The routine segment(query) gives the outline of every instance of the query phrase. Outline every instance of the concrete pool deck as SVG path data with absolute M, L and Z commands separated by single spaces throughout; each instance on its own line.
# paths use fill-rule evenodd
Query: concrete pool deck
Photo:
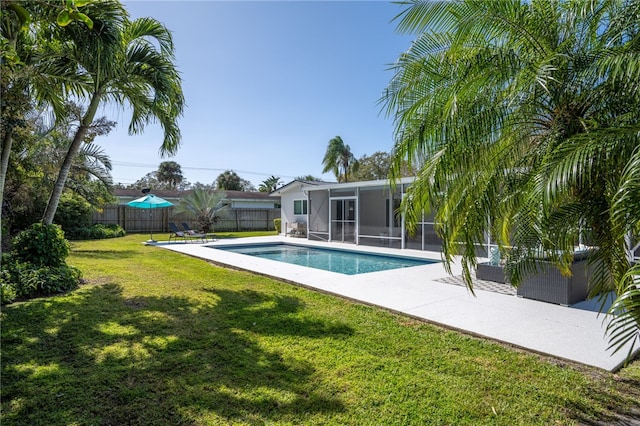
M 276 242 L 284 242 L 329 248 L 337 248 L 375 253 L 402 255 L 428 259 L 441 260 L 440 253 L 412 250 L 403 250 L 335 243 L 318 242 L 276 236 L 221 240 L 207 243 L 159 243 L 157 246 L 231 267 L 258 273 L 401 313 L 452 329 L 506 343 L 538 353 L 615 372 L 622 366 L 629 349 L 624 349 L 614 354 L 607 347 L 605 314 L 598 314 L 598 301 L 588 301 L 567 307 L 479 289 L 475 289 L 475 297 L 464 287 L 438 281 L 450 277 L 441 263 L 356 275 L 345 275 L 219 250 L 210 249 L 227 245 Z M 452 265 L 452 275 L 461 275 L 461 266 Z

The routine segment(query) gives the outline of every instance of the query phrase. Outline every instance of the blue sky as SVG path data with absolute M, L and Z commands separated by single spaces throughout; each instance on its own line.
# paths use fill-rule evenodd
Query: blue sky
M 125 1 L 127 9 L 133 18 L 150 16 L 164 23 L 173 33 L 176 50 L 176 63 L 181 73 L 187 107 L 180 121 L 182 144 L 176 156 L 162 159 L 158 154 L 163 132 L 158 124 L 149 125 L 141 135 L 128 136 L 126 129 L 131 115 L 114 107 L 106 107 L 101 113 L 119 124 L 111 134 L 96 140 L 112 159 L 114 182 L 130 184 L 158 167 L 161 161 L 172 160 L 180 164 L 186 179 L 191 182 L 213 183 L 220 173 L 229 168 L 256 185 L 271 175 L 279 176 L 285 183 L 297 176 L 309 174 L 334 181 L 332 173 L 322 174 L 322 159 L 329 140 L 339 134 L 357 157 L 379 151 L 389 151 L 393 144 L 393 125 L 391 117 L 386 117 L 377 101 L 392 77 L 389 67 L 410 45 L 412 37 L 398 33 L 393 18 L 403 10 L 403 6 L 383 1 L 166 1 Z

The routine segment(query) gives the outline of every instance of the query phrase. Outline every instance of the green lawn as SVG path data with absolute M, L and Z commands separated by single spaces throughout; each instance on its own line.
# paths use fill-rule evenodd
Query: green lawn
M 255 275 L 217 267 L 198 259 L 142 244 L 147 235 L 132 235 L 119 239 L 73 243 L 69 263 L 81 269 L 88 282 L 72 294 L 11 305 L 2 309 L 2 425 L 119 425 L 128 424 L 263 425 L 417 425 L 434 424 L 505 425 L 610 423 L 621 416 L 640 416 L 640 361 L 615 374 L 558 362 L 406 318 L 402 316 Z

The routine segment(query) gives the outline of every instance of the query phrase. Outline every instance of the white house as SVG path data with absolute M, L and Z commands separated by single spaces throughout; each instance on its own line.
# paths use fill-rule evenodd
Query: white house
M 434 230 L 433 219 L 425 216 L 414 234 L 410 234 L 405 226 L 404 216 L 399 212 L 400 203 L 404 194 L 415 178 L 403 178 L 392 187 L 388 180 L 382 180 L 346 183 L 332 183 L 295 180 L 274 191 L 270 195 L 280 197 L 281 207 L 282 234 L 305 237 L 311 240 L 333 241 L 358 244 L 427 250 L 439 250 L 440 242 Z

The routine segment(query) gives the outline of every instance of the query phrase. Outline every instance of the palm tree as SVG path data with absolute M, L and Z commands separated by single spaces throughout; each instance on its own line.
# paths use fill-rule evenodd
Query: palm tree
M 106 135 L 115 127 L 116 123 L 108 120 L 104 116 L 94 120 L 87 132 L 77 154 L 73 161 L 67 181 L 66 186 L 82 196 L 84 191 L 83 185 L 89 180 L 94 180 L 106 190 L 112 185 L 111 171 L 112 167 L 111 161 L 104 149 L 93 142 L 96 137 Z M 47 120 L 37 119 L 35 123 L 36 133 L 42 135 L 30 148 L 32 159 L 36 164 L 48 165 L 49 169 L 45 174 L 47 178 L 55 176 L 65 158 L 69 146 L 75 133 L 74 128 L 86 112 L 81 105 L 68 101 L 65 105 L 65 114 L 58 114 L 56 122 L 52 128 L 47 128 Z M 52 179 L 49 181 L 52 187 L 54 182 Z
M 184 178 L 182 174 L 181 166 L 177 162 L 173 161 L 165 161 L 160 164 L 157 173 L 157 178 L 160 183 L 166 184 L 168 189 L 174 190 L 183 182 Z
M 2 56 L 0 63 L 2 134 L 2 147 L 0 155 L 0 205 L 3 205 L 5 184 L 15 133 L 27 120 L 26 116 L 35 108 L 51 108 L 56 115 L 65 115 L 64 98 L 62 88 L 62 82 L 72 91 L 78 88 L 79 82 L 69 77 L 69 73 L 57 66 L 44 51 L 53 41 L 42 36 L 44 30 L 56 24 L 56 15 L 65 11 L 74 13 L 74 17 L 68 16 L 70 20 L 81 20 L 91 27 L 93 22 L 85 15 L 77 11 L 77 5 L 83 6 L 80 1 L 76 6 L 49 2 L 20 2 L 12 0 L 3 0 L 0 21 L 0 49 Z
M 235 172 L 231 170 L 226 170 L 217 177 L 216 182 L 216 188 L 220 190 L 243 191 L 243 184 L 242 180 L 239 175 Z
M 348 182 L 351 171 L 357 168 L 357 161 L 349 146 L 345 144 L 340 136 L 336 136 L 329 141 L 322 163 L 324 167 L 323 172 L 324 173 L 332 171 L 338 180 L 344 182 Z
M 272 192 L 282 183 L 279 177 L 274 176 L 270 176 L 270 177 L 266 179 L 260 184 L 258 188 L 259 192 L 264 192 L 268 193 Z
M 226 193 L 219 191 L 216 192 L 202 189 L 194 189 L 192 192 L 185 196 L 176 207 L 176 213 L 187 212 L 194 214 L 200 230 L 205 233 L 214 232 L 214 226 L 219 219 L 218 213 L 227 207 L 222 202 L 226 197 Z
M 3 11 L 0 18 L 0 49 L 2 56 L 1 66 L 2 130 L 2 148 L 0 158 L 0 205 L 2 198 L 7 169 L 15 129 L 22 126 L 25 116 L 34 105 L 50 107 L 56 115 L 65 113 L 63 93 L 61 87 L 61 80 L 72 90 L 77 89 L 77 83 L 64 74 L 60 68 L 51 66 L 50 58 L 43 54 L 44 48 L 51 41 L 42 36 L 42 29 L 55 25 L 68 25 L 73 21 L 82 21 L 89 28 L 93 28 L 93 21 L 85 14 L 79 11 L 77 7 L 84 7 L 88 1 L 82 0 L 58 4 L 51 2 L 23 2 L 16 0 L 3 0 L 2 5 Z
M 393 176 L 397 177 L 405 160 L 410 166 L 424 162 L 402 206 L 410 226 L 418 222 L 425 210 L 435 209 L 447 265 L 451 264 L 454 254 L 461 254 L 466 284 L 472 288 L 470 271 L 476 266 L 475 245 L 483 243 L 489 230 L 508 260 L 506 271 L 515 285 L 538 268 L 535 253 L 541 249 L 565 273 L 569 273 L 575 245 L 587 238 L 596 249 L 590 256 L 594 272 L 590 282 L 591 297 L 614 291 L 617 296 L 609 329 L 610 344 L 617 349 L 639 337 L 640 315 L 639 267 L 631 267 L 630 242 L 640 237 L 640 28 L 637 22 L 638 0 L 605 0 L 557 2 L 508 0 L 483 2 L 462 0 L 447 2 L 407 1 L 408 7 L 399 17 L 398 30 L 418 33 L 417 39 L 395 64 L 395 74 L 381 100 L 396 123 Z
M 158 120 L 164 131 L 164 138 L 160 150 L 163 155 L 175 153 L 180 143 L 180 133 L 177 121 L 182 114 L 184 102 L 179 74 L 173 62 L 174 48 L 171 33 L 159 22 L 151 18 L 142 18 L 131 22 L 120 3 L 115 1 L 103 1 L 85 7 L 93 20 L 93 31 L 76 23 L 68 25 L 54 35 L 59 38 L 61 52 L 67 52 L 67 62 L 77 71 L 77 79 L 85 83 L 83 91 L 79 94 L 87 97 L 88 105 L 61 168 L 43 218 L 44 223 L 51 224 L 70 169 L 86 132 L 94 119 L 97 109 L 103 102 L 110 101 L 123 105 L 128 104 L 133 112 L 129 128 L 130 133 L 140 133 L 149 122 Z
M 74 159 L 65 187 L 72 190 L 86 198 L 86 191 L 91 189 L 84 187 L 88 181 L 95 181 L 106 190 L 112 186 L 111 172 L 112 168 L 111 160 L 102 147 L 92 142 L 84 142 L 80 148 L 78 154 Z M 63 129 L 50 132 L 46 138 L 23 152 L 23 161 L 27 161 L 33 164 L 39 164 L 44 176 L 44 181 L 50 176 L 54 176 L 67 153 L 67 150 L 71 139 Z M 53 180 L 49 180 L 48 185 L 53 186 Z M 107 121 L 107 127 L 111 127 L 112 123 Z

